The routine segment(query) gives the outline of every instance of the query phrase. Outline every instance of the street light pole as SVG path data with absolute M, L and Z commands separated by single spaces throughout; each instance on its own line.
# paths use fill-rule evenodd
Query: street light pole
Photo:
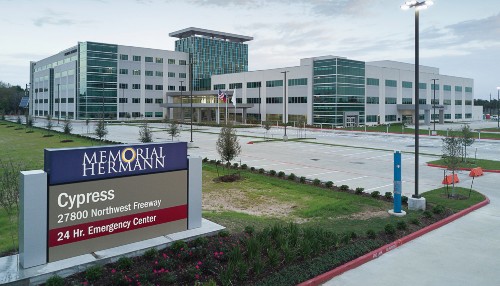
M 433 88 L 434 86 L 433 92 L 434 96 L 433 101 L 433 113 L 434 121 L 433 119 L 434 125 L 433 130 L 435 133 L 436 129 L 436 97 L 436 81 L 440 79 L 431 79 L 433 82 Z
M 261 109 L 261 82 L 259 82 L 259 124 L 262 124 Z
M 58 124 L 59 126 L 60 116 L 60 84 L 57 84 L 58 90 Z
M 496 103 L 497 107 L 497 128 L 500 128 L 500 111 L 499 107 L 500 95 L 500 87 L 497 87 L 497 105 Z
M 192 59 L 191 60 L 189 65 L 190 71 L 190 113 L 190 141 L 192 144 L 193 140 L 193 80 L 193 69 L 192 64 L 193 66 Z
M 425 0 L 420 2 L 415 0 L 407 1 L 400 7 L 404 10 L 415 8 L 415 90 L 415 112 L 414 110 L 415 131 L 415 192 L 412 196 L 413 198 L 418 199 L 420 198 L 418 187 L 419 187 L 419 10 L 424 9 L 433 4 L 433 2 L 429 0 Z
M 286 110 L 287 104 L 286 90 L 287 84 L 287 76 L 286 76 L 289 71 L 284 71 L 280 73 L 283 73 L 284 75 L 284 135 L 283 140 L 286 141 L 287 139 L 287 108 Z

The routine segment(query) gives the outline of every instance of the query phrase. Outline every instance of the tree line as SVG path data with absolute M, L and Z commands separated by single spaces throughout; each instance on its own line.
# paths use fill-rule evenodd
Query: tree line
M 19 109 L 20 111 L 19 104 L 21 99 L 25 94 L 25 89 L 17 85 L 13 86 L 7 83 L 0 81 L 0 114 L 19 114 Z

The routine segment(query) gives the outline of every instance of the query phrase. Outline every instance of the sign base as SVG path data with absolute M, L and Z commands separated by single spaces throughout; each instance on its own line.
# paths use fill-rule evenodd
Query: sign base
M 402 212 L 398 213 L 394 212 L 394 210 L 388 210 L 388 213 L 393 216 L 400 217 L 405 216 L 406 214 L 406 212 L 402 210 L 400 211 Z
M 421 210 L 425 211 L 426 207 L 426 199 L 423 197 L 417 198 L 409 197 L 408 200 L 408 209 L 411 210 Z

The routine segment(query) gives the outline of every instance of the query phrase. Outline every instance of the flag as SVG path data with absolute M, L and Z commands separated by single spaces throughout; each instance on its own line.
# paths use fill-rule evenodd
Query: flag
M 218 94 L 218 98 L 224 102 L 226 102 L 226 95 L 223 91 L 219 89 Z
M 234 89 L 232 99 L 232 103 L 236 108 L 236 89 Z

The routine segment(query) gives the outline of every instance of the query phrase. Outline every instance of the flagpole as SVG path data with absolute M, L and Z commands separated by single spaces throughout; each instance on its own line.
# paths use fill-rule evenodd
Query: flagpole
M 227 118 L 228 116 L 228 105 L 227 101 L 228 101 L 227 95 L 227 91 L 224 93 L 225 97 L 224 95 L 225 101 L 225 121 L 227 126 L 228 118 Z
M 236 125 L 237 118 L 236 117 L 236 90 L 235 88 L 233 92 L 233 96 L 234 112 L 234 124 Z
M 217 124 L 220 124 L 220 108 L 219 103 L 220 101 L 218 95 L 217 96 L 217 113 L 216 118 Z

